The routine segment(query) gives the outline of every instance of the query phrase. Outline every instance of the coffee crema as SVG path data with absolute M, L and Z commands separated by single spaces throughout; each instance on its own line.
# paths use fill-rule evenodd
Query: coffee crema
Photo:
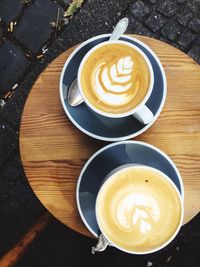
M 148 66 L 142 55 L 134 48 L 122 43 L 118 44 L 112 43 L 100 47 L 91 54 L 84 63 L 81 74 L 81 84 L 82 90 L 87 100 L 97 109 L 107 113 L 118 114 L 125 113 L 135 108 L 145 97 L 148 91 L 150 82 L 150 75 Z
M 100 228 L 110 241 L 124 250 L 142 253 L 153 250 L 161 246 L 165 243 L 172 237 L 179 225 L 181 216 L 181 207 L 180 198 L 177 192 L 171 184 L 160 174 L 152 170 L 143 168 L 127 167 L 112 175 L 103 185 L 98 195 L 96 206 L 96 212 Z

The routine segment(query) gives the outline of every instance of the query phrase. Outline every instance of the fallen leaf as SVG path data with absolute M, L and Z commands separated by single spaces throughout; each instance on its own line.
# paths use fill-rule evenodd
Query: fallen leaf
M 73 16 L 73 15 L 78 9 L 79 8 L 80 8 L 84 1 L 85 0 L 73 0 L 71 4 L 69 6 L 67 10 L 65 11 L 64 16 L 65 17 L 69 17 Z

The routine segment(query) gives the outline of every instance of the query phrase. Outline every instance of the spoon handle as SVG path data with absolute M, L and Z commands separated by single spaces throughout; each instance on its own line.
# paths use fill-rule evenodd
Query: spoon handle
M 123 34 L 126 30 L 128 26 L 129 20 L 128 22 L 128 18 L 124 18 L 120 20 L 115 27 L 109 39 L 110 40 L 118 40 Z
M 97 252 L 101 252 L 105 250 L 106 250 L 107 246 L 111 245 L 110 244 L 108 240 L 107 240 L 103 234 L 100 234 L 98 238 L 98 242 L 95 247 L 92 247 L 92 254 L 95 254 Z

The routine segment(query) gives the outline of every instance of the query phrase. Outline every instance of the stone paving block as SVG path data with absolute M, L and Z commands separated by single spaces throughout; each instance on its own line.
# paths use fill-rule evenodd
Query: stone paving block
M 150 37 L 154 37 L 154 33 L 153 33 L 146 27 L 141 23 L 135 28 L 134 34 L 135 33 L 141 35 L 149 36 Z
M 9 189 L 9 185 L 4 179 L 3 180 L 1 176 L 0 178 L 0 202 L 1 202 L 5 199 L 7 198 Z
M 161 33 L 162 31 L 162 35 L 170 40 L 175 41 L 180 34 L 182 30 L 182 28 L 178 23 L 174 21 L 171 21 L 169 22 L 163 27 Z
M 28 203 L 30 206 L 31 204 L 28 199 L 23 203 L 16 199 L 13 195 L 9 194 L 5 200 L 1 201 L 0 202 L 0 213 L 1 217 L 0 222 L 0 257 L 7 251 L 13 247 L 30 228 L 35 222 L 36 220 L 41 214 L 37 213 L 32 213 L 27 207 Z M 20 190 L 17 194 L 21 194 Z
M 188 0 L 186 2 L 186 6 L 191 10 L 193 10 L 191 11 L 197 14 L 198 13 L 199 15 L 200 9 L 200 0 Z
M 6 40 L 2 45 L 0 48 L 0 96 L 5 92 L 11 89 L 14 84 L 17 83 L 24 73 L 28 65 L 27 58 L 26 60 L 25 54 L 20 48 L 10 41 Z
M 157 12 L 153 12 L 150 16 L 145 22 L 145 23 L 147 26 L 149 28 L 154 32 L 158 31 L 161 27 L 162 28 L 166 21 L 166 20 L 162 15 Z
M 20 172 L 20 164 L 19 155 L 17 155 L 14 157 L 11 156 L 3 165 L 1 169 L 0 176 L 4 178 L 4 180 L 5 180 L 12 184 L 14 183 L 16 179 Z
M 131 12 L 125 15 L 129 20 L 129 24 L 126 32 L 128 33 L 132 33 L 148 36 L 153 36 L 152 32 L 146 27 L 135 18 L 131 13 Z
M 43 205 L 39 200 L 35 194 L 34 193 L 30 199 L 29 199 L 25 205 L 26 205 L 26 209 L 30 211 L 32 215 L 33 214 L 35 216 L 39 216 L 46 211 L 46 209 Z
M 13 197 L 19 201 L 19 203 L 24 203 L 30 199 L 33 195 L 34 194 L 29 184 L 28 183 L 27 179 L 22 175 L 21 175 L 19 176 L 18 176 L 11 191 L 10 190 L 9 195 L 13 196 Z
M 4 123 L 1 122 L 0 125 L 0 168 L 2 165 L 9 156 L 12 151 L 16 148 L 17 143 L 17 139 L 13 130 L 8 124 Z
M 1 221 L 2 219 L 4 224 L 11 223 L 14 221 L 15 221 L 15 217 L 17 213 L 19 208 L 19 204 L 13 197 L 9 197 L 8 200 L 3 200 L 5 201 L 0 202 L 0 207 Z
M 14 32 L 15 37 L 25 46 L 32 51 L 36 53 L 49 38 L 53 30 L 51 29 L 50 25 L 51 21 L 56 23 L 58 14 L 58 8 L 59 10 L 59 21 L 61 20 L 64 13 L 64 10 L 54 2 L 49 0 L 37 0 L 34 4 L 29 7 L 20 21 L 16 28 Z
M 19 0 L 1 0 L 0 3 L 0 17 L 4 23 L 5 22 L 7 25 L 12 21 L 14 21 L 16 17 L 20 15 L 21 10 L 23 6 L 23 1 Z
M 19 215 L 16 220 L 16 224 L 15 229 L 18 228 L 20 232 L 20 237 L 30 229 L 33 224 L 37 221 L 38 218 L 39 217 L 29 211 L 30 210 L 26 209 L 25 205 L 20 205 L 19 209 L 18 210 L 18 215 Z M 43 214 L 38 215 L 40 216 Z
M 3 32 L 1 26 L 0 27 L 0 40 L 3 36 Z
M 11 215 L 8 221 L 8 217 L 0 218 L 4 220 L 4 223 L 6 223 L 6 226 L 2 226 L 0 229 L 0 240 L 3 240 L 3 246 L 1 245 L 0 253 L 0 257 L 2 256 L 16 245 L 17 242 L 21 240 L 21 239 L 28 229 L 33 223 L 31 225 L 29 220 L 29 227 L 25 228 L 23 224 L 22 223 L 20 228 L 19 225 L 18 221 L 20 218 L 21 214 L 19 214 L 18 209 L 15 214 L 14 216 L 14 213 L 12 217 Z M 14 208 L 14 206 L 12 205 L 10 205 L 10 209 Z
M 186 49 L 189 48 L 189 47 L 193 41 L 196 37 L 197 35 L 188 30 L 184 30 L 186 31 L 182 32 L 178 39 L 178 44 L 182 46 L 182 47 Z
M 150 10 L 147 5 L 144 4 L 144 2 L 139 0 L 139 1 L 134 2 L 131 6 L 130 9 L 132 13 L 136 18 L 141 19 L 147 15 L 148 13 L 149 15 Z
M 200 32 L 200 18 L 195 18 L 197 17 L 193 18 L 189 24 L 189 28 L 192 30 L 197 33 L 198 32 Z
M 184 4 L 186 0 L 177 0 L 177 3 L 180 5 Z
M 164 15 L 168 17 L 170 17 L 174 15 L 177 11 L 179 7 L 176 2 L 176 0 L 162 0 L 164 1 L 160 1 L 159 6 L 158 4 L 157 10 Z
M 62 3 L 66 6 L 67 6 L 73 1 L 69 0 L 61 0 Z
M 194 46 L 198 45 L 199 47 L 200 45 L 200 31 L 197 35 L 197 36 L 194 42 L 193 43 Z
M 127 33 L 131 33 L 135 32 L 135 30 L 141 23 L 133 16 L 131 12 L 129 12 L 125 14 L 125 18 L 126 16 L 129 20 L 129 23 L 127 29 Z
M 46 66 L 49 62 L 51 58 L 46 63 L 46 65 L 43 65 L 42 61 L 37 62 L 33 70 L 26 75 L 24 80 L 23 81 L 15 91 L 15 92 L 11 98 L 7 102 L 1 110 L 0 115 L 0 121 L 6 121 L 15 131 L 16 138 L 18 138 L 19 129 L 21 118 L 22 113 L 26 98 L 29 92 L 37 78 L 39 74 Z
M 185 8 L 181 10 L 177 16 L 177 20 L 181 25 L 186 26 L 188 22 L 193 16 L 191 12 L 186 8 Z
M 149 3 L 154 4 L 158 2 L 158 0 L 148 0 L 148 2 L 151 2 Z
M 200 46 L 198 45 L 194 45 L 190 50 L 188 53 L 189 57 L 190 56 L 200 64 Z

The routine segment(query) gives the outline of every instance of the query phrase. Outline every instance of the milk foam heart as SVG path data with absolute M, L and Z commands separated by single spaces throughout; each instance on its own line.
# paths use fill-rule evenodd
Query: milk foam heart
M 150 231 L 152 227 L 151 222 L 152 219 L 155 222 L 159 220 L 160 214 L 160 209 L 156 199 L 149 194 L 133 193 L 128 193 L 130 194 L 125 194 L 119 202 L 118 207 L 117 207 L 115 216 L 117 220 L 116 221 L 119 225 L 119 227 L 124 228 L 125 231 L 132 230 L 133 227 L 138 227 L 138 231 L 142 233 L 146 233 Z
M 143 56 L 134 48 L 123 43 L 108 43 L 105 45 L 101 46 L 92 52 L 85 61 L 81 73 L 80 82 L 83 94 L 93 107 L 106 113 L 119 114 L 128 112 L 134 108 L 140 103 L 141 103 L 147 94 L 150 84 L 150 73 L 149 68 Z

